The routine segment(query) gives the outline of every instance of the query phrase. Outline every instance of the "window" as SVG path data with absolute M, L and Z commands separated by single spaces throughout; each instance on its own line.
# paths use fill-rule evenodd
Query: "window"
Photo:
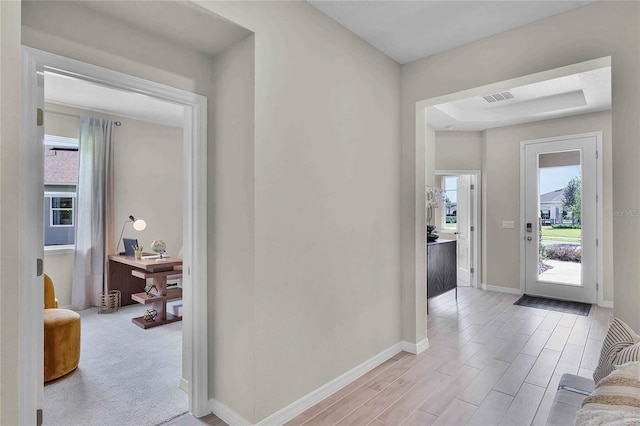
M 50 226 L 74 226 L 74 197 L 51 197 L 50 202 Z
M 444 194 L 442 216 L 443 223 L 442 224 L 442 229 L 457 230 L 457 187 L 458 177 L 452 176 L 446 176 L 442 178 L 442 186 L 444 190 Z
M 76 207 L 76 192 L 45 192 L 44 197 L 44 237 L 45 247 L 58 246 L 56 247 L 73 245 L 75 241 Z
M 49 135 L 45 135 L 44 146 L 44 235 L 45 247 L 56 247 L 73 245 L 75 241 L 76 209 L 77 208 L 76 189 L 78 174 L 78 139 L 69 138 Z
M 542 223 L 543 225 L 547 225 L 551 224 L 551 213 L 550 209 L 545 209 L 540 211 L 541 213 L 541 217 Z

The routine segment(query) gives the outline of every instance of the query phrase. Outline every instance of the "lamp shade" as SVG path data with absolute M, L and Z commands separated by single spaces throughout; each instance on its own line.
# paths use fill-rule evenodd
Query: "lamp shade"
M 141 231 L 145 229 L 146 227 L 146 222 L 142 219 L 138 219 L 133 222 L 133 228 L 137 231 Z

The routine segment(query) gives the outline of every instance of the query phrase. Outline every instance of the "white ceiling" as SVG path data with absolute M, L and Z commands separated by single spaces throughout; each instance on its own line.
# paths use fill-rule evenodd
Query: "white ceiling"
M 487 129 L 594 112 L 611 109 L 611 67 L 606 67 L 514 88 L 507 90 L 514 98 L 487 103 L 483 96 L 492 95 L 491 93 L 437 105 L 427 108 L 427 124 L 436 130 L 463 131 L 482 131 Z
M 307 1 L 400 63 L 405 63 L 591 3 L 594 0 L 540 1 L 519 0 L 507 1 Z M 610 109 L 610 67 L 607 71 L 596 71 L 512 89 L 515 99 L 488 104 L 481 96 L 428 108 L 428 123 L 437 130 L 479 131 L 490 128 L 589 112 Z M 148 1 L 110 2 L 95 2 L 77 1 L 78 5 L 107 15 L 126 24 L 137 25 L 139 29 L 212 57 L 231 44 L 249 35 L 249 31 L 225 20 L 190 2 L 160 2 L 155 5 L 153 14 L 148 14 Z M 178 127 L 182 126 L 183 107 L 138 94 L 127 93 L 79 80 L 48 73 L 45 76 L 45 99 L 49 102 Z
M 136 93 L 122 91 L 73 78 L 45 72 L 45 101 L 51 103 L 93 111 L 160 124 L 176 127 L 183 127 L 183 106 L 164 101 L 148 96 Z
M 312 5 L 401 64 L 407 63 L 574 9 L 591 3 L 596 0 L 567 0 L 533 1 L 529 0 L 487 1 L 422 0 L 418 1 L 388 0 L 376 1 L 368 0 L 358 1 L 306 0 Z M 510 89 L 515 98 L 491 103 L 480 96 L 439 105 L 427 109 L 427 123 L 437 130 L 480 131 L 492 128 L 611 109 L 611 69 L 607 68 Z
M 407 63 L 518 27 L 589 4 L 596 0 L 533 1 L 529 0 L 497 1 L 389 1 L 344 1 L 306 0 L 311 4 L 375 47 L 401 64 Z

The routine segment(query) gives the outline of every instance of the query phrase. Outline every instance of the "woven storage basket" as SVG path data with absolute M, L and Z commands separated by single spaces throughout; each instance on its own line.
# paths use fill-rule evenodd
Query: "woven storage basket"
M 99 298 L 98 313 L 111 313 L 116 311 L 120 309 L 121 305 L 121 292 L 118 290 L 111 290 L 104 293 L 100 293 Z

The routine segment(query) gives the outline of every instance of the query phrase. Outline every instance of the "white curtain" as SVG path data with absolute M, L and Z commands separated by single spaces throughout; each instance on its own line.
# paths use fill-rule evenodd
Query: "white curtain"
M 72 290 L 72 309 L 80 310 L 97 305 L 100 293 L 104 291 L 106 279 L 106 257 L 113 245 L 113 223 L 112 206 L 113 174 L 112 121 L 86 117 L 82 117 L 80 126 L 79 149 L 79 166 L 77 190 L 77 212 L 74 267 Z

